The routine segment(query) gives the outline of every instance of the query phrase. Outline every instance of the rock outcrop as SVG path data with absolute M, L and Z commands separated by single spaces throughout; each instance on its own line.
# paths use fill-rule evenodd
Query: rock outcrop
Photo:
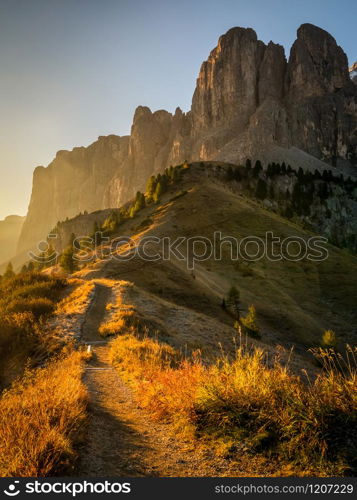
M 248 157 L 290 162 L 304 167 L 321 168 L 323 160 L 334 168 L 356 172 L 357 158 L 357 88 L 350 78 L 346 55 L 329 33 L 310 24 L 304 24 L 299 28 L 287 62 L 283 47 L 272 42 L 267 45 L 260 41 L 253 29 L 233 28 L 220 38 L 217 46 L 202 65 L 199 74 L 190 112 L 184 113 L 178 108 L 174 114 L 162 110 L 154 112 L 142 105 L 136 109 L 130 136 L 126 137 L 109 136 L 100 138 L 88 148 L 76 148 L 70 152 L 59 152 L 48 168 L 40 167 L 35 170 L 32 195 L 28 214 L 19 243 L 19 252 L 32 247 L 60 220 L 74 216 L 81 212 L 120 206 L 134 195 L 137 190 L 143 190 L 147 177 L 171 164 L 200 160 L 218 160 L 238 163 Z
M 357 60 L 349 69 L 349 71 L 350 77 L 355 84 L 357 84 Z

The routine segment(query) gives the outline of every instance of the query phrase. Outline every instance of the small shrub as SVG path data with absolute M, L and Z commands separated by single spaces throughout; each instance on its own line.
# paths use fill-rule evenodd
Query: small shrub
M 259 326 L 257 324 L 256 311 L 255 306 L 251 305 L 248 310 L 248 314 L 240 320 L 243 327 L 243 331 L 247 334 L 251 336 L 257 338 L 261 338 Z
M 327 330 L 323 332 L 321 343 L 322 347 L 327 348 L 336 348 L 337 346 L 337 338 L 335 332 L 331 330 Z

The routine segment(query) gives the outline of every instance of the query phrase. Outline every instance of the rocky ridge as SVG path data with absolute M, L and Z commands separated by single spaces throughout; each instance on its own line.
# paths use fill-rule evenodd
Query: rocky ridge
M 239 163 L 248 158 L 261 158 L 263 162 L 284 160 L 298 167 L 324 169 L 327 164 L 338 170 L 349 169 L 353 176 L 357 162 L 357 89 L 350 78 L 347 57 L 330 34 L 312 24 L 304 24 L 297 30 L 297 36 L 287 60 L 282 46 L 274 43 L 264 44 L 252 28 L 233 28 L 220 38 L 217 46 L 202 65 L 199 74 L 190 112 L 186 113 L 177 108 L 174 114 L 161 110 L 154 112 L 140 105 L 136 110 L 130 136 L 121 137 L 115 136 L 101 137 L 89 147 L 60 152 L 47 168 L 39 167 L 35 170 L 32 195 L 28 214 L 17 250 L 23 251 L 33 246 L 60 220 L 77 215 L 80 211 L 91 211 L 119 206 L 132 197 L 137 190 L 143 190 L 146 178 L 171 164 L 175 165 L 184 161 L 215 160 Z

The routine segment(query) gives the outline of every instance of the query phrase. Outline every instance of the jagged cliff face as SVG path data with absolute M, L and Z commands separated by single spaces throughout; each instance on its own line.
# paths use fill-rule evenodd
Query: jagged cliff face
M 57 222 L 74 216 L 85 210 L 89 212 L 99 209 L 105 208 L 105 193 L 112 178 L 117 173 L 125 176 L 125 168 L 128 155 L 129 137 L 108 136 L 100 138 L 87 148 L 83 147 L 75 148 L 71 151 L 59 151 L 53 161 L 47 168 L 37 167 L 34 172 L 32 193 L 27 218 L 22 231 L 18 250 L 22 252 L 32 247 L 47 236 L 47 234 Z
M 253 29 L 233 28 L 220 38 L 217 46 L 201 66 L 190 112 L 184 113 L 178 108 L 174 115 L 163 110 L 152 113 L 148 107 L 138 107 L 135 113 L 130 137 L 104 136 L 87 148 L 76 148 L 71 152 L 60 152 L 48 168 L 39 167 L 34 174 L 33 190 L 28 215 L 19 244 L 19 250 L 23 251 L 45 236 L 48 231 L 59 220 L 74 216 L 81 212 L 120 206 L 134 195 L 137 190 L 143 190 L 148 177 L 171 164 L 200 160 L 220 160 L 238 163 L 247 157 L 301 162 L 303 167 L 308 164 L 316 168 L 319 159 L 339 168 L 357 165 L 357 88 L 350 79 L 347 60 L 343 51 L 328 33 L 314 26 L 307 24 L 300 27 L 287 62 L 283 47 L 272 42 L 267 45 L 258 40 Z

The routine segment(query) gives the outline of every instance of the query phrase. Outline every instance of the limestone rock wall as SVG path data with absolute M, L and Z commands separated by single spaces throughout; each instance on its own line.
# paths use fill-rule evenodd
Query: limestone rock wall
M 288 157 L 301 158 L 302 163 L 309 157 L 326 162 L 336 168 L 355 168 L 357 163 L 357 87 L 350 79 L 346 55 L 331 35 L 316 26 L 305 24 L 299 28 L 287 62 L 283 47 L 272 42 L 265 44 L 257 38 L 255 31 L 249 28 L 233 28 L 220 38 L 217 46 L 202 65 L 199 74 L 190 112 L 184 113 L 178 108 L 174 114 L 163 110 L 152 112 L 148 107 L 139 106 L 135 112 L 130 137 L 109 136 L 100 138 L 87 148 L 76 148 L 72 151 L 61 151 L 47 168 L 39 167 L 34 172 L 33 189 L 27 217 L 18 246 L 20 252 L 32 247 L 60 220 L 73 217 L 80 212 L 117 207 L 132 198 L 137 190 L 143 190 L 148 177 L 171 164 L 178 164 L 184 161 L 211 160 L 242 161 L 247 157 L 266 158 L 279 151 L 281 161 Z

